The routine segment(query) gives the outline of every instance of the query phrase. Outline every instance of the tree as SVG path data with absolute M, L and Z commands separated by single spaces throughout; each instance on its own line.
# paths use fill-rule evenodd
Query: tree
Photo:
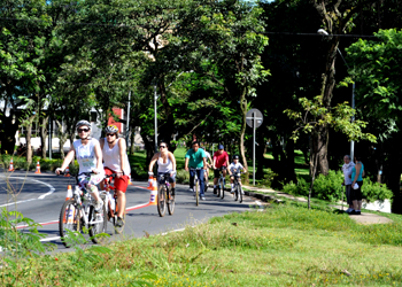
M 363 107 L 361 110 L 362 115 L 376 125 L 380 140 L 385 144 L 383 152 L 380 156 L 385 163 L 384 175 L 388 186 L 392 189 L 394 194 L 393 207 L 393 212 L 402 213 L 402 199 L 400 191 L 400 178 L 402 171 L 400 163 L 402 156 L 400 145 L 402 134 L 399 129 L 402 122 L 402 105 L 400 101 L 402 96 L 401 92 L 402 86 L 401 80 L 402 76 L 400 65 L 402 58 L 400 52 L 400 48 L 402 44 L 402 31 L 397 29 L 391 29 L 387 30 L 382 30 L 374 34 L 379 38 L 376 40 L 359 40 L 347 49 L 348 58 L 351 62 L 353 69 L 349 70 L 350 76 L 346 82 L 357 81 L 358 106 Z
M 319 152 L 325 147 L 325 143 L 315 141 L 317 134 L 321 132 L 323 127 L 328 126 L 347 135 L 350 140 L 354 140 L 365 139 L 375 143 L 376 137 L 371 134 L 362 132 L 362 128 L 366 127 L 367 123 L 361 120 L 358 120 L 351 122 L 350 119 L 356 111 L 350 107 L 347 102 L 339 104 L 332 108 L 328 109 L 325 105 L 321 96 L 317 96 L 313 101 L 303 98 L 300 99 L 300 103 L 304 111 L 302 112 L 296 112 L 292 110 L 285 110 L 285 112 L 291 119 L 295 120 L 298 126 L 294 132 L 293 137 L 295 141 L 298 139 L 300 131 L 301 131 L 309 135 L 309 142 L 310 150 L 315 150 Z M 318 158 L 312 153 L 310 153 L 310 166 L 312 170 L 311 178 L 312 176 L 308 199 L 308 206 L 310 210 L 310 204 L 311 194 L 316 175 Z

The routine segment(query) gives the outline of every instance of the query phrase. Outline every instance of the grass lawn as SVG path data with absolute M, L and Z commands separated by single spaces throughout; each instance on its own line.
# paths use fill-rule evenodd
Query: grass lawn
M 213 218 L 207 223 L 163 236 L 159 235 L 130 240 L 109 245 L 107 249 L 83 249 L 79 252 L 66 253 L 17 261 L 15 268 L 3 267 L 0 281 L 2 286 L 9 284 L 15 286 L 401 286 L 402 278 L 402 236 L 402 220 L 400 215 L 392 215 L 395 219 L 395 223 L 386 225 L 358 225 L 346 215 L 341 215 L 319 209 L 309 210 L 301 206 L 284 204 L 286 205 L 273 205 L 261 212 L 255 211 L 231 214 L 220 218 Z M 16 275 L 18 279 L 11 284 L 12 275 Z

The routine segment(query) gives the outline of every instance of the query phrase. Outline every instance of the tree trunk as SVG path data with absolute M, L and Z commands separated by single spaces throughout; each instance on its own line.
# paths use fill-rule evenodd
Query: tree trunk
M 317 145 L 322 148 L 317 151 L 318 169 L 322 175 L 328 175 L 329 170 L 328 153 L 328 145 L 329 133 L 328 126 L 324 127 L 318 136 L 318 140 Z
M 15 145 L 16 141 L 15 136 L 18 129 L 18 124 L 17 122 L 13 123 L 13 116 L 11 115 L 9 116 L 0 116 L 0 120 L 2 124 L 2 126 L 0 126 L 0 136 L 1 146 L 0 153 L 3 154 L 8 154 L 13 155 L 14 153 Z
M 27 148 L 26 152 L 27 166 L 27 170 L 29 170 L 29 168 L 32 162 L 32 147 L 31 143 L 32 133 L 32 124 L 34 117 L 29 118 L 29 122 L 26 128 L 26 144 Z
M 295 155 L 294 151 L 295 145 L 293 140 L 289 140 L 287 143 L 286 148 L 286 162 L 284 170 L 285 171 L 286 179 L 287 182 L 291 181 L 295 182 L 296 180 L 295 167 Z
M 240 137 L 240 152 L 243 164 L 243 165 L 247 171 L 245 175 L 244 183 L 249 185 L 249 170 L 247 162 L 245 147 L 245 142 L 246 124 L 247 104 L 246 93 L 246 89 L 243 89 L 243 91 L 240 97 L 240 102 L 241 112 L 242 118 L 243 120 L 241 124 Z
M 42 122 L 40 126 L 40 130 L 41 148 L 41 155 L 40 153 L 41 158 L 46 158 L 47 144 L 46 146 L 47 129 L 47 125 L 49 117 L 43 117 L 42 120 Z M 49 149 L 51 148 L 50 146 Z

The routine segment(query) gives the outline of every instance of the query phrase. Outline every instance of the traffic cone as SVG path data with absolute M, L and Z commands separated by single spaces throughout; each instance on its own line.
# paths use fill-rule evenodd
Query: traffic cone
M 40 164 L 38 160 L 37 162 L 35 174 L 41 174 L 40 168 Z
M 10 162 L 8 171 L 15 171 L 13 163 L 13 159 L 12 157 Z
M 157 196 L 158 190 L 157 185 L 155 177 L 153 180 L 152 191 L 151 189 L 150 200 L 150 205 L 157 205 Z
M 65 171 L 64 177 L 70 177 L 69 168 L 68 166 Z
M 147 189 L 152 190 L 153 188 L 154 177 L 150 175 L 148 181 L 148 185 Z
M 72 186 L 70 185 L 68 185 L 68 187 L 66 195 L 66 199 L 65 199 L 66 201 L 72 198 L 73 197 Z

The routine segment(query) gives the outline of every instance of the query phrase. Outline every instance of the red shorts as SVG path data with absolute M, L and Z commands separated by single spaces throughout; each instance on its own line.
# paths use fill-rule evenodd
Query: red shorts
M 114 187 L 117 189 L 115 190 L 119 190 L 125 193 L 127 189 L 129 180 L 129 176 L 125 175 L 122 176 L 118 178 L 119 177 L 115 177 L 114 180 Z M 108 168 L 104 168 L 105 172 L 105 175 L 111 175 L 116 172 L 114 172 Z

